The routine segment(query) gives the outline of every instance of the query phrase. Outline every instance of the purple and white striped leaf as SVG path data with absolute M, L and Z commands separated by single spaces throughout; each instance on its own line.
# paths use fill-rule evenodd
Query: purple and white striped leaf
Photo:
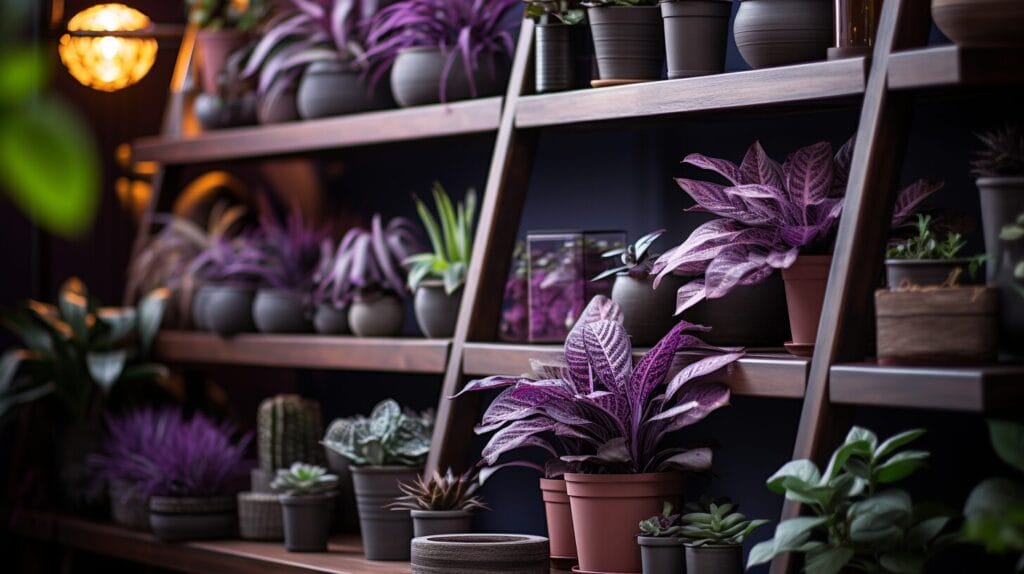
M 670 403 L 675 399 L 675 395 L 691 381 L 699 377 L 711 374 L 742 358 L 745 353 L 740 352 L 717 354 L 702 358 L 688 365 L 682 369 L 670 381 L 665 394 L 666 402 Z
M 629 338 L 622 324 L 615 321 L 604 320 L 586 324 L 584 331 L 584 341 L 592 375 L 608 390 L 622 390 L 628 382 L 632 369 L 632 359 Z
M 831 145 L 827 142 L 821 142 L 798 150 L 790 155 L 782 167 L 786 183 L 786 189 L 790 201 L 796 206 L 804 210 L 809 206 L 819 203 L 827 197 L 832 188 L 833 172 L 833 157 Z
M 925 180 L 922 179 L 915 182 L 898 193 L 894 209 L 891 225 L 895 227 L 905 224 L 916 212 L 921 203 L 930 196 L 944 186 L 944 182 Z
M 682 163 L 692 165 L 701 169 L 712 171 L 719 174 L 726 179 L 733 185 L 739 185 L 746 183 L 742 177 L 740 168 L 735 164 L 727 160 L 707 157 L 701 154 L 695 153 L 687 156 Z

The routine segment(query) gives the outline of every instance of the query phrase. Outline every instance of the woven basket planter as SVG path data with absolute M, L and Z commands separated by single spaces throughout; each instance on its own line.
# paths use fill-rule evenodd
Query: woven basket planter
M 239 534 L 241 538 L 249 540 L 272 541 L 281 541 L 284 537 L 281 505 L 278 495 L 254 492 L 243 492 L 238 494 L 238 508 Z
M 411 574 L 546 574 L 550 573 L 548 539 L 540 536 L 502 534 L 454 534 L 414 538 L 411 547 Z

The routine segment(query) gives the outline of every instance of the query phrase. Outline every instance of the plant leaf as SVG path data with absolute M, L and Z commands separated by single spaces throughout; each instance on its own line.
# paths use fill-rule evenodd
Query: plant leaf
M 988 420 L 988 426 L 991 443 L 996 453 L 1004 462 L 1024 473 L 1024 425 L 1007 421 L 997 420 Z
M 106 352 L 91 352 L 86 354 L 86 360 L 89 372 L 93 380 L 105 391 L 109 391 L 120 378 L 124 369 L 127 358 L 127 351 L 123 350 L 115 350 Z

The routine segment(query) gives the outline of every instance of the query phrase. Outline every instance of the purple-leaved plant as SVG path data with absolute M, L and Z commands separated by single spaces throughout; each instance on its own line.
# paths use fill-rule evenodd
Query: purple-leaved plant
M 459 393 L 504 389 L 488 408 L 476 430 L 480 434 L 496 431 L 481 454 L 486 464 L 494 466 L 505 453 L 526 447 L 539 447 L 577 471 L 633 473 L 655 472 L 673 469 L 696 471 L 710 469 L 712 454 L 709 448 L 667 448 L 664 443 L 669 435 L 699 421 L 728 402 L 731 394 L 725 385 L 703 378 L 742 357 L 743 350 L 710 347 L 692 333 L 709 329 L 682 321 L 634 366 L 629 338 L 623 327 L 620 307 L 605 296 L 597 296 L 590 302 L 565 341 L 563 363 L 553 365 L 533 364 L 537 379 L 520 376 L 498 376 L 472 381 Z M 709 354 L 685 367 L 669 380 L 665 380 L 677 351 L 697 348 Z M 527 461 L 507 464 L 537 467 Z
M 118 485 L 116 492 L 131 498 L 142 495 L 143 485 L 152 475 L 153 464 L 152 455 L 165 447 L 167 436 L 182 422 L 180 409 L 170 408 L 157 409 L 147 406 L 118 416 L 108 415 L 105 421 L 105 432 L 99 452 L 89 457 L 89 464 L 98 480 Z
M 187 274 L 199 283 L 205 283 L 246 287 L 254 287 L 260 282 L 265 258 L 254 233 L 245 233 L 234 238 L 220 237 L 213 240 L 211 244 L 190 262 Z
M 753 144 L 740 164 L 696 154 L 688 155 L 682 162 L 720 174 L 729 184 L 724 184 L 680 178 L 675 181 L 698 204 L 689 210 L 713 213 L 719 217 L 698 227 L 684 243 L 664 253 L 654 265 L 655 286 L 669 273 L 700 277 L 678 289 L 677 314 L 704 300 L 722 298 L 735 287 L 762 283 L 776 270 L 790 267 L 800 253 L 814 248 L 827 253 L 841 213 L 852 158 L 853 144 L 852 138 L 834 156 L 829 142 L 821 142 L 793 152 L 782 165 L 771 159 L 757 141 Z M 919 180 L 899 193 L 892 221 L 892 225 L 901 225 L 909 218 L 924 199 L 942 187 L 942 182 Z
M 295 208 L 290 211 L 284 226 L 266 209 L 261 219 L 260 240 L 263 259 L 259 274 L 262 285 L 277 289 L 283 289 L 302 295 L 309 293 L 314 283 L 314 277 L 319 268 L 322 245 L 331 235 L 331 225 L 319 227 L 307 223 L 303 217 L 300 209 Z

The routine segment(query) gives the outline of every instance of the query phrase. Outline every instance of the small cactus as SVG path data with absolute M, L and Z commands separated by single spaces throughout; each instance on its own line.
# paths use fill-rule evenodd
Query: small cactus
M 264 400 L 259 407 L 258 418 L 258 452 L 260 468 L 272 475 L 279 469 L 288 468 L 295 462 L 306 462 L 312 464 L 324 464 L 323 450 L 319 443 L 323 425 L 319 403 L 291 394 L 283 394 Z

